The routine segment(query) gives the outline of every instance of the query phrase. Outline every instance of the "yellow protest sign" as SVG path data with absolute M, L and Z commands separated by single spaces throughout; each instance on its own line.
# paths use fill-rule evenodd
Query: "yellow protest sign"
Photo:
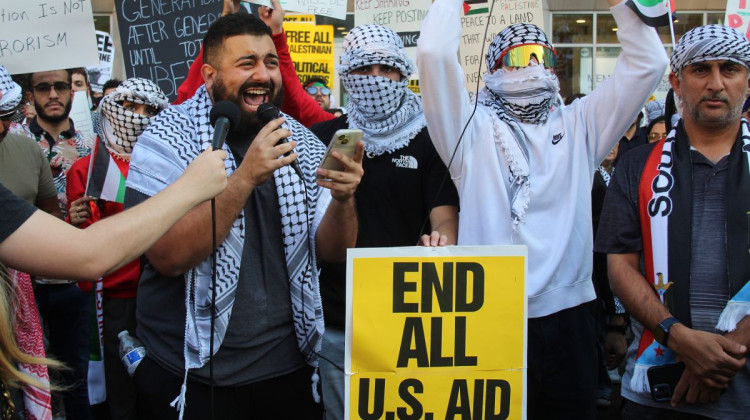
M 284 17 L 284 22 L 310 23 L 315 24 L 316 20 L 315 15 L 307 14 L 286 14 Z
M 301 83 L 311 76 L 325 77 L 330 87 L 334 77 L 333 27 L 329 25 L 312 25 L 308 23 L 284 22 L 283 26 L 287 39 L 292 60 Z
M 526 331 L 526 296 L 525 292 L 526 250 L 524 246 L 476 247 L 425 247 L 358 249 L 349 250 L 347 265 L 346 390 L 347 418 L 368 420 L 423 419 L 525 419 Z

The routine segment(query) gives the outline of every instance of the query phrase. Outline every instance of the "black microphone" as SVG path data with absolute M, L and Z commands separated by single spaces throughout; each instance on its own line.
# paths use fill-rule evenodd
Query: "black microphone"
M 257 115 L 259 119 L 264 125 L 275 119 L 282 117 L 279 110 L 274 104 L 270 103 L 262 103 L 257 110 Z M 303 175 L 296 159 L 291 164 L 294 169 L 300 177 L 300 178 L 304 179 Z M 283 138 L 279 140 L 278 144 L 283 144 L 288 142 L 288 138 Z M 291 155 L 291 151 L 284 154 L 285 158 Z
M 210 123 L 215 128 L 212 143 L 213 150 L 221 150 L 225 141 L 227 135 L 230 129 L 237 126 L 239 124 L 241 116 L 239 107 L 233 102 L 225 100 L 217 103 L 212 107 L 210 114 Z
M 257 110 L 257 114 L 260 121 L 265 125 L 273 120 L 281 117 L 280 111 L 274 104 L 270 103 L 262 103 Z M 288 138 L 283 138 L 279 140 L 278 144 L 283 144 L 288 142 Z M 291 152 L 288 152 L 283 155 L 285 156 L 289 156 Z

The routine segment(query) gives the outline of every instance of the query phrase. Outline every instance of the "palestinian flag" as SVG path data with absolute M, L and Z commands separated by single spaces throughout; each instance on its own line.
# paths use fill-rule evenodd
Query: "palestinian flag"
M 488 4 L 489 0 L 465 0 L 463 6 L 465 16 L 484 13 L 488 13 L 489 9 Z
M 100 142 L 97 147 L 96 153 L 92 153 L 91 157 L 92 161 L 89 167 L 89 174 L 86 189 L 86 195 L 95 198 L 124 204 L 125 184 L 126 180 L 114 159 L 107 150 L 104 144 Z
M 626 4 L 636 13 L 643 22 L 652 27 L 669 26 L 670 10 L 673 15 L 675 11 L 675 0 L 627 0 Z

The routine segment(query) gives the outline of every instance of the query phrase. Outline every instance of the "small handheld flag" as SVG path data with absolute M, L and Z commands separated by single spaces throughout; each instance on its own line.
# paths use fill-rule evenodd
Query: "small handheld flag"
M 125 178 L 104 144 L 100 142 L 97 147 L 96 153 L 92 153 L 92 161 L 90 165 L 86 189 L 86 195 L 91 197 L 119 203 L 124 203 L 125 186 Z
M 639 17 L 643 22 L 653 27 L 670 26 L 670 17 L 675 11 L 675 0 L 627 0 L 626 5 L 632 9 Z

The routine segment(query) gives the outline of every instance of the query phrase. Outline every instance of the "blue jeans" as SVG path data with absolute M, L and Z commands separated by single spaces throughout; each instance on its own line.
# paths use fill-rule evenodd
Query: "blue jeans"
M 84 292 L 79 289 L 75 283 L 70 284 L 50 285 L 39 284 L 35 289 L 36 300 L 49 343 L 47 354 L 51 357 L 64 363 L 69 369 L 60 371 L 60 384 L 67 389 L 62 392 L 67 420 L 88 420 L 93 419 L 89 404 L 87 384 L 87 375 L 88 371 L 90 330 L 92 326 L 93 307 L 93 293 Z
M 321 353 L 322 357 L 319 360 L 319 368 L 321 377 L 322 393 L 322 399 L 325 411 L 325 420 L 344 420 L 344 401 L 345 383 L 346 377 L 343 370 L 344 366 L 345 353 L 345 332 L 327 327 L 323 336 L 323 341 Z

